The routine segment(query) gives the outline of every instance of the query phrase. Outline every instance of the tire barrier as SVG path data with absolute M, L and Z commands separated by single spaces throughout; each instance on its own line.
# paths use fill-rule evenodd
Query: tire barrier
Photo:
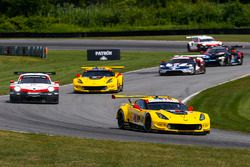
M 0 46 L 0 55 L 17 56 L 30 56 L 43 58 L 47 58 L 48 56 L 48 49 L 47 47 L 39 46 Z

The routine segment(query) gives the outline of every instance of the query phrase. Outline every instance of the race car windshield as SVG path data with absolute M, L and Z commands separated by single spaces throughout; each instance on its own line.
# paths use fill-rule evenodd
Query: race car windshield
M 168 62 L 170 63 L 190 63 L 188 64 L 194 63 L 193 59 L 173 59 Z
M 45 76 L 22 76 L 22 77 L 19 81 L 18 83 L 20 84 L 33 83 L 48 84 L 50 84 L 51 83 L 49 79 Z
M 186 111 L 188 110 L 186 106 L 185 105 L 181 103 L 165 102 L 150 102 L 152 103 L 147 103 L 147 109 L 154 110 L 175 110 Z
M 212 53 L 225 52 L 227 50 L 223 49 L 212 49 L 207 51 L 209 52 L 207 53 Z
M 110 71 L 86 71 L 88 72 L 84 72 L 82 76 L 85 77 L 99 76 L 104 77 L 105 76 L 106 77 L 110 77 L 115 76 L 114 72 Z
M 206 42 L 215 41 L 215 40 L 211 38 L 212 39 L 208 38 L 210 39 L 201 39 L 200 42 Z

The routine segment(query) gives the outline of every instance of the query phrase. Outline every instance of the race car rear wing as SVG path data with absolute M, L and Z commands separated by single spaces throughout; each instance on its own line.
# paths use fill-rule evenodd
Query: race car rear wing
M 56 75 L 56 72 L 25 72 L 21 71 L 23 72 L 14 72 L 14 74 L 19 75 L 29 73 L 36 73 L 34 74 L 38 73 L 41 73 L 51 75 Z
M 240 45 L 233 45 L 229 47 L 232 49 L 239 48 L 244 48 L 244 46 Z
M 97 68 L 104 68 L 117 69 L 122 69 L 125 67 L 123 66 L 82 66 L 81 69 L 86 70 L 84 69 Z
M 186 36 L 186 39 L 190 39 L 202 37 L 203 36 Z
M 160 96 L 156 95 L 127 95 L 117 94 L 113 94 L 111 95 L 112 99 L 123 98 L 147 98 L 151 97 L 160 98 L 172 98 L 170 96 L 166 96 L 165 94 L 164 96 L 158 95 Z
M 198 57 L 202 58 L 206 55 L 201 54 L 199 55 L 176 55 L 172 58 L 186 57 L 198 58 Z
M 190 39 L 197 38 L 205 37 L 212 38 L 210 36 L 204 35 L 197 35 L 195 36 L 186 36 L 186 39 Z
M 195 38 L 198 36 L 186 36 L 186 39 L 190 39 Z

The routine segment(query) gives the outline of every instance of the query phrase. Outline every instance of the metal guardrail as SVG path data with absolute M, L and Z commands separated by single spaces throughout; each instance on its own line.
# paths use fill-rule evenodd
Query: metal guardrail
M 31 56 L 43 58 L 47 58 L 48 54 L 48 49 L 47 47 L 39 46 L 0 46 L 0 55 L 18 56 Z
M 91 37 L 104 37 L 125 36 L 146 36 L 167 35 L 189 35 L 210 34 L 250 34 L 250 28 L 236 28 L 232 29 L 197 29 L 177 30 L 153 30 L 133 31 L 129 31 L 109 32 L 91 32 L 71 33 L 40 33 L 20 32 L 12 32 L 0 33 L 0 38 L 70 38 Z

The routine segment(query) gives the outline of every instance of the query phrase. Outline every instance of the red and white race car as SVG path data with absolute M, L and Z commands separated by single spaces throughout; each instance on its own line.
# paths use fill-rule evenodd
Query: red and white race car
M 216 41 L 213 37 L 204 35 L 200 36 L 188 36 L 185 38 L 190 39 L 192 40 L 189 43 L 188 41 L 187 48 L 188 52 L 195 51 L 200 51 L 202 47 L 220 46 L 222 45 L 222 42 L 220 41 Z
M 58 104 L 59 100 L 59 83 L 57 82 L 53 82 L 50 77 L 49 75 L 55 75 L 55 72 L 13 72 L 18 75 L 19 75 L 18 81 L 11 80 L 10 83 L 10 101 L 11 103 L 28 101 L 29 102 L 34 102 L 51 103 Z

